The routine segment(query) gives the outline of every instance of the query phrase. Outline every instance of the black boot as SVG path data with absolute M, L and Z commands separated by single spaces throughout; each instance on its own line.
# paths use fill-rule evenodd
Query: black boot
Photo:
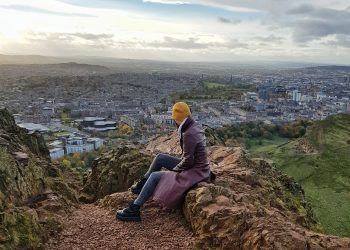
M 140 212 L 140 206 L 133 203 L 130 203 L 129 206 L 121 210 L 118 210 L 116 214 L 116 218 L 123 221 L 141 221 Z
M 132 193 L 137 194 L 139 194 L 141 191 L 143 187 L 147 180 L 147 178 L 143 178 L 141 179 L 136 183 L 133 185 L 132 185 L 130 189 Z

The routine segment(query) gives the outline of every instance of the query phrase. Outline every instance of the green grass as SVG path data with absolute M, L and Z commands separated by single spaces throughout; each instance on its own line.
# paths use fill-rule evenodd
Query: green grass
M 66 136 L 70 135 L 70 133 L 66 131 L 59 131 L 61 132 L 57 132 L 53 135 L 56 137 Z
M 244 92 L 251 91 L 255 91 L 255 86 L 251 85 L 239 85 L 227 84 L 208 81 L 202 83 L 204 84 L 199 88 L 194 89 L 186 92 L 173 94 L 172 97 L 173 101 L 185 101 L 189 102 L 194 101 L 198 102 L 200 100 L 240 100 L 241 96 Z
M 274 151 L 278 146 L 286 143 L 289 142 L 289 139 L 280 137 L 280 136 L 275 135 L 272 139 L 260 139 L 262 140 L 256 139 L 251 139 L 249 142 L 251 146 L 249 149 L 249 152 L 254 155 L 261 153 L 264 153 Z
M 222 87 L 226 88 L 227 86 L 228 85 L 214 82 L 206 81 L 208 82 L 204 82 L 204 87 L 208 89 L 215 89 L 221 87 Z
M 342 236 L 350 236 L 350 115 L 335 115 L 323 121 L 316 122 L 308 128 L 304 138 L 318 151 L 314 154 L 307 154 L 300 152 L 298 142 L 295 140 L 283 146 L 279 147 L 267 144 L 260 147 L 252 147 L 251 154 L 256 157 L 263 157 L 272 159 L 283 172 L 295 178 L 304 188 L 307 198 L 311 203 L 314 208 L 315 213 L 321 225 L 326 233 Z

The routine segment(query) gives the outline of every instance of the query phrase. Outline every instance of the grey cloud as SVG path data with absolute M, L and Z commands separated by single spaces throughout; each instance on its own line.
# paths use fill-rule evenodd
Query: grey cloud
M 211 43 L 206 43 L 198 42 L 199 38 L 192 37 L 187 39 L 180 39 L 168 36 L 165 36 L 163 41 L 158 41 L 147 43 L 148 47 L 149 46 L 160 48 L 168 48 L 187 49 L 204 49 L 209 47 Z
M 237 19 L 230 19 L 223 17 L 219 17 L 218 20 L 219 22 L 229 24 L 238 24 L 242 22 L 241 20 Z
M 113 39 L 113 34 L 108 34 L 100 33 L 102 34 L 82 33 L 58 33 L 52 32 L 54 33 L 36 32 L 28 32 L 25 36 L 26 40 L 36 43 L 51 43 L 49 44 L 64 46 L 73 44 L 78 39 L 84 39 L 84 46 L 92 47 L 101 49 L 104 48 L 111 47 L 115 46 L 115 42 Z
M 160 41 L 147 42 L 141 43 L 139 42 L 138 44 L 145 47 L 162 48 L 178 49 L 185 50 L 201 50 L 210 48 L 211 49 L 227 49 L 244 48 L 248 48 L 247 44 L 243 43 L 236 39 L 231 39 L 226 41 L 218 42 L 203 42 L 197 37 L 191 37 L 186 39 L 182 39 L 166 36 Z
M 114 37 L 114 35 L 112 34 L 106 34 L 102 33 L 100 34 L 84 33 L 74 33 L 70 34 L 70 35 L 81 38 L 87 40 L 93 40 L 110 39 Z
M 330 19 L 334 18 L 341 19 L 346 19 L 344 20 L 350 19 L 350 12 L 349 8 L 343 10 L 339 10 L 327 8 L 317 8 L 311 5 L 305 5 L 305 4 L 289 10 L 285 12 L 287 13 L 285 14 L 292 15 L 299 15 L 299 16 L 303 15 L 304 17 L 322 19 Z
M 307 5 L 304 4 L 285 12 L 287 15 L 296 19 L 290 21 L 287 23 L 280 23 L 281 26 L 292 28 L 292 36 L 293 40 L 301 46 L 308 42 L 313 41 L 319 40 L 323 38 L 328 36 L 333 35 L 341 37 L 343 35 L 350 35 L 350 12 L 349 8 L 345 8 L 341 10 L 337 9 L 315 7 L 315 6 L 309 4 Z M 339 45 L 347 45 L 342 39 L 341 42 L 336 43 Z
M 54 48 L 61 46 L 65 47 L 80 46 L 87 48 L 101 49 L 110 48 L 141 48 L 166 49 L 189 50 L 195 50 L 216 49 L 220 50 L 225 49 L 251 49 L 248 43 L 244 43 L 237 39 L 232 38 L 225 41 L 216 41 L 210 42 L 202 41 L 200 37 L 195 36 L 186 38 L 179 38 L 168 36 L 164 36 L 162 40 L 147 41 L 143 41 L 137 38 L 126 40 L 115 40 L 112 34 L 69 33 L 55 33 L 33 32 L 27 32 L 25 39 L 36 44 L 44 44 L 48 46 L 52 46 Z M 270 36 L 262 39 L 278 39 L 278 37 Z M 79 39 L 86 41 L 81 43 Z
M 294 23 L 293 39 L 295 42 L 302 43 L 320 39 L 320 38 L 325 37 L 330 35 L 343 34 L 350 34 L 350 21 L 344 22 L 346 21 L 336 20 L 302 20 Z
M 307 14 L 313 11 L 314 11 L 314 7 L 311 5 L 307 4 L 303 4 L 299 6 L 286 11 L 286 14 L 292 15 Z
M 259 36 L 254 37 L 253 39 L 264 43 L 265 44 L 272 43 L 279 44 L 283 42 L 284 40 L 284 38 L 279 36 L 276 36 L 272 34 L 270 35 L 265 37 Z
M 337 35 L 335 39 L 336 40 L 329 41 L 323 44 L 337 47 L 339 46 L 342 47 L 350 48 L 350 35 Z
M 62 16 L 83 17 L 95 17 L 97 16 L 87 14 L 79 13 L 70 13 L 55 11 L 53 11 L 41 8 L 25 5 L 14 4 L 12 5 L 0 5 L 0 8 L 5 9 L 14 10 L 19 11 L 36 13 L 47 14 Z

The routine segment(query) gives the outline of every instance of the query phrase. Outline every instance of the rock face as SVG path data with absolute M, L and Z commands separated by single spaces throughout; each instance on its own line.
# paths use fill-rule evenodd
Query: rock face
M 217 175 L 215 183 L 200 183 L 198 187 L 188 192 L 183 207 L 183 211 L 197 238 L 197 247 L 201 249 L 313 249 L 350 249 L 350 239 L 324 235 L 313 231 L 318 229 L 318 225 L 314 219 L 312 211 L 305 200 L 302 188 L 291 178 L 278 172 L 274 167 L 263 161 L 254 162 L 247 158 L 244 151 L 238 147 L 234 148 L 218 146 L 208 147 L 208 152 L 213 172 Z M 152 152 L 161 152 L 178 154 L 179 150 L 176 139 L 167 137 L 156 137 L 146 148 Z
M 27 130 L 21 128 L 16 125 L 14 119 L 7 110 L 0 110 L 0 218 L 0 248 L 40 248 L 50 232 L 59 228 L 59 218 L 66 215 L 72 205 L 76 204 L 77 200 L 76 196 L 74 192 L 65 181 L 64 172 L 60 170 L 58 166 L 50 162 L 49 152 L 41 135 L 35 134 L 29 135 Z
M 83 202 L 92 202 L 109 194 L 117 192 L 125 191 L 139 178 L 145 173 L 152 161 L 153 155 L 144 153 L 137 149 L 125 147 L 121 147 L 103 154 L 93 162 L 91 172 L 88 176 L 82 192 L 83 193 L 80 199 Z

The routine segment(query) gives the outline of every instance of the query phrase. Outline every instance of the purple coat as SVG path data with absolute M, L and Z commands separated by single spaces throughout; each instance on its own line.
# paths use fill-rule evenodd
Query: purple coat
M 165 207 L 170 208 L 177 208 L 183 199 L 186 192 L 197 183 L 204 180 L 208 180 L 210 176 L 210 171 L 209 162 L 207 158 L 206 141 L 205 135 L 198 123 L 193 120 L 190 115 L 183 126 L 182 129 L 182 137 L 180 141 L 180 145 L 183 150 L 181 161 L 173 170 L 182 172 L 165 171 L 160 180 L 153 194 L 153 200 L 157 201 Z

